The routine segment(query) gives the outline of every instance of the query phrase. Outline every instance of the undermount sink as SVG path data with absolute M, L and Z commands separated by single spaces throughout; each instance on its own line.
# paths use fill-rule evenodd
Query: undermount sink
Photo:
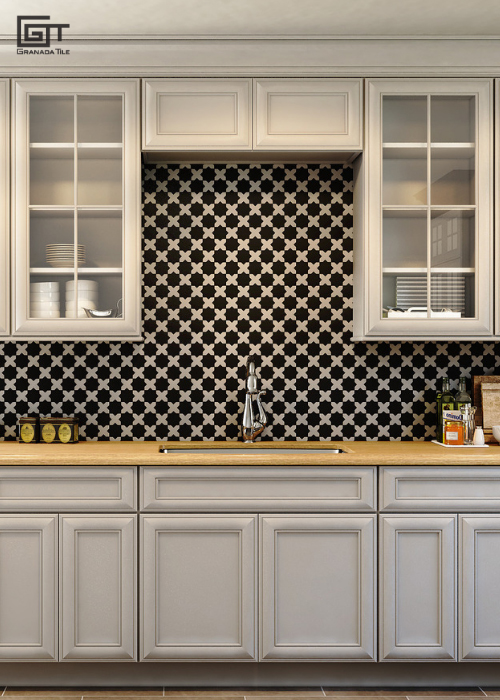
M 335 454 L 344 453 L 345 451 L 337 448 L 325 449 L 305 448 L 307 449 L 295 448 L 261 448 L 256 446 L 235 448 L 178 448 L 171 449 L 160 446 L 159 451 L 166 454 L 218 454 L 247 456 L 251 454 L 255 455 L 266 454 Z

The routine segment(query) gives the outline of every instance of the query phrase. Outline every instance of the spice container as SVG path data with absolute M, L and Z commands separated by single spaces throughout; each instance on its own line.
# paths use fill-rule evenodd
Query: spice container
M 70 417 L 49 417 L 47 418 L 40 418 L 40 441 L 47 443 L 78 443 L 78 418 Z
M 18 439 L 20 443 L 38 443 L 40 439 L 39 434 L 39 417 L 20 417 L 18 420 Z

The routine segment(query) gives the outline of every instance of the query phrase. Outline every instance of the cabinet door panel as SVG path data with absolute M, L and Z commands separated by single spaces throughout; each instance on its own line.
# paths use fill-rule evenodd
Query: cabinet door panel
M 374 660 L 375 648 L 374 556 L 375 516 L 321 516 L 292 515 L 288 516 L 261 516 L 261 660 Z
M 0 336 L 9 334 L 9 305 L 10 297 L 9 290 L 10 286 L 9 263 L 9 187 L 10 183 L 9 170 L 9 80 L 0 80 Z
M 500 576 L 500 516 L 460 516 L 461 552 L 461 660 L 498 660 L 500 656 L 500 597 L 498 593 L 498 583 Z
M 56 628 L 57 622 L 57 516 L 14 515 L 0 517 L 0 660 L 57 660 Z
M 380 567 L 380 605 L 381 625 L 380 634 L 381 660 L 455 660 L 456 612 L 456 516 L 402 516 L 381 516 Z
M 326 79 L 254 79 L 254 150 L 326 150 L 343 149 L 362 150 L 362 134 L 361 121 L 362 107 L 361 80 Z
M 136 516 L 99 516 L 71 517 L 61 517 L 60 573 L 61 577 L 60 612 L 61 660 L 135 660 L 136 579 L 135 547 Z
M 203 150 L 251 150 L 250 108 L 251 102 L 251 81 L 247 79 L 168 79 L 166 80 L 143 80 L 143 149 L 151 151 L 158 150 L 176 151 Z
M 142 657 L 146 660 L 234 659 L 251 660 L 255 658 L 255 622 L 256 618 L 255 579 L 256 516 L 222 516 L 163 516 L 142 518 L 141 552 L 143 557 L 142 574 Z

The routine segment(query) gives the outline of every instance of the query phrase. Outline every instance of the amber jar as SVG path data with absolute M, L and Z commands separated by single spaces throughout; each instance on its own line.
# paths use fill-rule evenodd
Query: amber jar
M 32 443 L 37 443 L 40 441 L 39 424 L 39 417 L 20 417 L 18 420 L 18 442 L 27 444 Z
M 444 420 L 444 436 L 443 440 L 444 444 L 451 445 L 464 445 L 464 424 L 462 421 Z
M 46 418 L 40 418 L 40 441 L 47 443 L 59 443 L 70 444 L 78 442 L 78 418 L 70 417 L 48 417 Z

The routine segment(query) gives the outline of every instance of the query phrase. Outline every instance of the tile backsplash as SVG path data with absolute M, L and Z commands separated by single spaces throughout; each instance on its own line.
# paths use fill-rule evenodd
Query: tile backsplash
M 238 439 L 244 396 L 245 360 L 250 353 L 255 355 L 270 421 L 262 439 L 427 439 L 434 436 L 435 409 L 434 396 L 441 377 L 449 375 L 455 388 L 460 375 L 500 373 L 499 345 L 491 342 L 352 343 L 353 170 L 329 165 L 204 165 L 143 166 L 143 308 L 144 342 L 10 342 L 0 343 L 0 439 L 14 439 L 18 415 L 78 415 L 86 439 Z

